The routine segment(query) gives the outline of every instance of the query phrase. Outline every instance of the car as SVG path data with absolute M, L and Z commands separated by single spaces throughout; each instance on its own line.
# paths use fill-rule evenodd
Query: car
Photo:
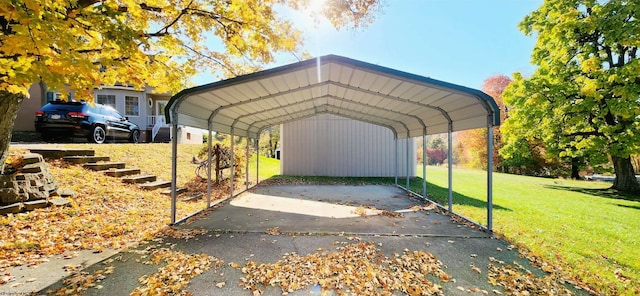
M 138 143 L 140 139 L 140 129 L 136 124 L 129 121 L 128 118 L 122 115 L 110 106 L 98 104 L 93 104 L 83 101 L 68 101 L 56 100 L 44 105 L 40 110 L 35 113 L 35 129 L 41 136 L 42 140 L 50 142 L 57 138 L 68 137 L 85 137 L 91 142 L 100 144 L 108 140 L 127 140 L 134 143 Z

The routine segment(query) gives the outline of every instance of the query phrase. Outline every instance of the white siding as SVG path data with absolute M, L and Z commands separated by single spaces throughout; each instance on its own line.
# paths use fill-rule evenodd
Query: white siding
M 289 123 L 283 124 L 281 130 L 281 171 L 285 175 L 342 176 L 365 177 L 390 177 L 395 176 L 395 161 L 394 152 L 395 146 L 393 134 L 389 129 L 371 124 L 357 121 L 334 115 L 325 114 Z M 402 139 L 398 141 L 398 176 L 406 176 L 406 140 Z M 415 154 L 415 147 L 413 139 L 409 139 L 409 156 L 410 176 L 415 176 L 416 159 Z

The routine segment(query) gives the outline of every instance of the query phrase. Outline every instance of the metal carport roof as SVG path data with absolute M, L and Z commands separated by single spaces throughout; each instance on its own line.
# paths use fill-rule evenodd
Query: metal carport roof
M 492 127 L 500 124 L 499 108 L 490 96 L 478 90 L 335 55 L 328 55 L 312 59 L 183 90 L 172 97 L 165 108 L 166 122 L 173 124 L 172 195 L 172 223 L 176 222 L 176 184 L 177 124 L 200 128 L 214 131 L 256 139 L 264 128 L 321 114 L 328 113 L 389 128 L 394 134 L 397 143 L 397 139 L 423 136 L 423 142 L 427 134 L 448 133 L 449 155 L 452 155 L 452 131 L 488 127 L 488 155 L 492 155 Z M 487 178 L 487 229 L 492 230 L 492 157 L 488 157 Z M 449 156 L 449 209 L 452 213 L 452 162 Z M 426 169 L 423 163 L 423 197 L 426 198 Z M 208 186 L 208 207 L 211 194 L 211 181 L 209 177 Z M 409 191 L 409 175 L 407 171 L 407 184 L 405 189 Z M 396 185 L 398 177 L 396 156 Z M 423 158 L 426 159 L 426 149 L 423 149 Z M 235 192 L 231 185 L 231 196 Z
M 226 133 L 255 138 L 264 127 L 308 117 L 322 113 L 329 113 L 386 127 L 392 130 L 398 138 L 422 136 L 426 128 L 426 134 L 448 133 L 450 123 L 452 131 L 486 127 L 489 119 L 491 125 L 499 125 L 499 109 L 493 99 L 481 91 L 437 80 L 335 55 L 329 55 L 183 90 L 171 98 L 165 109 L 167 123 L 173 122 L 179 113 L 179 124 Z

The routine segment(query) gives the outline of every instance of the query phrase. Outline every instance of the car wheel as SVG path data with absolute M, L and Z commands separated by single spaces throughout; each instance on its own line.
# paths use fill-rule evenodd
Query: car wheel
M 130 141 L 130 142 L 135 143 L 139 143 L 140 141 L 140 131 L 138 130 L 134 130 L 131 132 Z
M 89 140 L 94 143 L 100 144 L 104 143 L 104 142 L 106 138 L 106 134 L 105 129 L 101 126 L 98 125 L 94 127 L 92 132 L 90 136 L 89 135 Z

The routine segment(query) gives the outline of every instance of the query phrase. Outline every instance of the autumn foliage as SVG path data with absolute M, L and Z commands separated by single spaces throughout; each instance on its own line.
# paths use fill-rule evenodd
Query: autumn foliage
M 474 168 L 487 169 L 487 128 L 461 131 L 456 134 L 457 148 L 463 150 L 459 152 L 461 156 L 459 163 L 464 166 Z M 508 109 L 502 99 L 502 93 L 507 86 L 511 83 L 511 79 L 504 75 L 498 75 L 487 78 L 484 82 L 482 90 L 494 99 L 500 110 L 500 117 L 502 123 L 508 117 Z M 505 170 L 501 163 L 502 159 L 498 152 L 502 145 L 502 136 L 499 127 L 494 127 L 493 132 L 493 141 L 494 145 L 493 156 L 494 167 L 499 171 Z

